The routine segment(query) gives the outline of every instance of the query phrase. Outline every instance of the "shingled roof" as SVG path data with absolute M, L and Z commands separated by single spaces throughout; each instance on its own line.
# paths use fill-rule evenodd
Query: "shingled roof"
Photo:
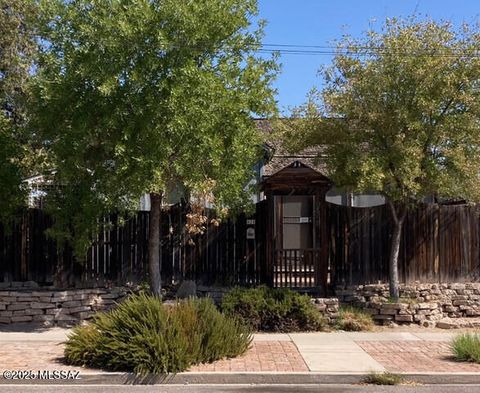
M 265 164 L 264 167 L 264 176 L 268 177 L 272 175 L 293 163 L 293 162 L 298 161 L 314 169 L 324 175 L 328 175 L 324 163 L 318 162 L 317 158 L 322 149 L 321 146 L 309 148 L 297 153 L 288 152 L 282 145 L 282 141 L 275 135 L 270 121 L 263 119 L 255 119 L 256 123 L 259 128 L 265 135 L 265 142 L 267 146 L 271 150 L 273 154 Z

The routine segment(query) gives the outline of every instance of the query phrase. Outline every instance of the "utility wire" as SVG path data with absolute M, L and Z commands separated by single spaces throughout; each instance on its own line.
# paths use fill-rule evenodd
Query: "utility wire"
M 480 57 L 480 48 L 473 48 L 470 50 L 452 48 L 447 51 L 434 48 L 423 48 L 416 50 L 392 50 L 382 47 L 360 46 L 350 46 L 343 48 L 338 48 L 331 46 L 309 45 L 277 44 L 262 44 L 260 49 L 257 50 L 258 53 L 273 53 L 299 55 L 325 55 L 330 56 L 338 54 L 363 56 L 382 55 L 387 55 L 389 54 L 413 57 L 420 56 L 446 58 L 455 58 L 459 57 L 472 58 Z
M 480 58 L 480 47 L 472 47 L 467 49 L 447 48 L 430 48 L 426 47 L 413 50 L 409 48 L 405 49 L 400 48 L 393 50 L 379 46 L 371 46 L 349 45 L 344 47 L 340 47 L 324 45 L 309 45 L 293 44 L 271 43 L 263 43 L 246 52 L 253 52 L 263 54 L 298 55 L 309 56 L 324 56 L 349 55 L 361 57 L 365 57 L 379 55 L 397 55 L 407 57 L 459 58 Z M 201 51 L 208 48 L 198 45 L 188 45 L 171 43 L 165 42 L 163 47 L 164 51 L 170 48 L 185 49 L 189 49 Z
M 472 53 L 458 54 L 420 53 L 408 52 L 367 52 L 345 51 L 311 51 L 289 50 L 268 50 L 260 49 L 255 52 L 266 54 L 273 54 L 277 53 L 281 55 L 285 54 L 288 55 L 320 56 L 348 55 L 352 55 L 364 57 L 383 54 L 384 55 L 391 54 L 395 54 L 406 57 L 422 57 L 445 58 L 456 58 L 460 57 L 465 58 L 480 58 L 480 53 L 470 54 Z
M 264 54 L 296 55 L 311 56 L 323 56 L 346 55 L 365 57 L 379 55 L 397 55 L 407 57 L 422 57 L 445 58 L 480 58 L 480 48 L 459 49 L 453 48 L 448 49 L 436 48 L 403 49 L 399 48 L 395 50 L 388 49 L 383 47 L 365 46 L 354 46 L 340 47 L 320 45 L 305 45 L 283 44 L 276 44 L 267 43 L 263 44 L 259 44 L 258 49 L 253 49 L 252 52 Z M 191 46 L 192 49 L 202 50 L 201 46 Z M 177 47 L 175 44 L 171 47 Z

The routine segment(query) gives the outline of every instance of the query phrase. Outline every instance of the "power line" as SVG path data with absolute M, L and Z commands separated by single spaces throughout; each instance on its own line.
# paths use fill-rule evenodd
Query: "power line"
M 406 57 L 422 57 L 445 58 L 456 58 L 460 57 L 465 58 L 480 58 L 480 53 L 470 54 L 472 53 L 456 54 L 425 53 L 403 52 L 367 52 L 345 51 L 316 51 L 294 50 L 272 50 L 260 49 L 256 51 L 258 53 L 273 54 L 277 53 L 283 55 L 281 54 L 292 55 L 323 56 L 346 55 L 353 55 L 361 57 L 371 56 L 376 55 L 387 55 L 389 54 L 394 55 L 394 54 Z
M 460 48 L 438 48 L 426 47 L 413 50 L 409 48 L 404 49 L 400 48 L 393 50 L 380 46 L 348 45 L 344 47 L 329 45 L 315 45 L 295 44 L 273 43 L 260 43 L 257 49 L 252 49 L 253 52 L 269 54 L 275 53 L 293 55 L 331 56 L 339 54 L 360 56 L 385 55 L 391 54 L 405 56 L 420 56 L 450 58 L 462 57 L 473 58 L 480 57 L 480 47 L 474 47 L 466 49 Z M 164 49 L 173 48 L 182 48 L 198 50 L 203 50 L 207 48 L 200 45 L 187 45 L 164 42 Z
M 253 52 L 261 54 L 300 55 L 301 56 L 324 56 L 347 55 L 362 57 L 385 55 L 395 55 L 407 57 L 459 58 L 480 58 L 480 48 L 473 47 L 468 49 L 458 48 L 420 48 L 413 50 L 409 48 L 404 49 L 400 48 L 394 50 L 379 46 L 348 45 L 344 47 L 340 47 L 329 45 L 315 45 L 295 44 L 273 43 L 263 43 L 251 48 L 251 50 L 246 52 Z M 189 45 L 174 43 L 165 42 L 161 43 L 163 50 L 174 49 L 188 49 L 200 51 L 209 50 L 214 50 L 214 47 L 211 48 L 197 44 Z
M 414 57 L 420 56 L 446 58 L 455 58 L 459 57 L 472 58 L 480 57 L 480 48 L 473 48 L 470 50 L 452 48 L 448 50 L 441 50 L 434 48 L 422 48 L 412 51 L 411 49 L 405 50 L 400 49 L 394 50 L 381 47 L 363 46 L 350 46 L 343 48 L 339 48 L 332 46 L 310 45 L 276 44 L 262 44 L 260 49 L 256 51 L 260 53 L 274 53 L 294 55 L 316 55 L 314 56 L 325 55 L 330 56 L 339 54 L 348 55 L 365 56 L 382 55 L 386 55 L 390 54 L 395 55 Z
M 327 45 L 312 45 L 290 44 L 263 43 L 260 45 L 263 47 L 275 47 L 298 48 L 304 48 L 327 49 L 335 50 L 339 49 L 339 46 Z M 375 46 L 353 45 L 347 45 L 340 49 L 357 50 L 366 50 L 379 51 L 390 50 L 382 46 Z M 437 50 L 440 48 L 426 47 L 417 49 L 419 51 L 428 51 Z M 455 52 L 464 52 L 466 49 L 450 48 L 448 49 Z M 472 47 L 471 50 L 480 50 L 480 47 Z

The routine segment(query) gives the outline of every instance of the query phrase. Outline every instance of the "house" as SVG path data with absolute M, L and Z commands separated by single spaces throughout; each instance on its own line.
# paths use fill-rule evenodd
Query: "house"
M 292 153 L 284 148 L 281 141 L 278 137 L 272 136 L 273 132 L 271 124 L 268 120 L 261 119 L 257 119 L 256 122 L 258 126 L 266 136 L 266 141 L 265 148 L 269 152 L 265 155 L 265 159 L 259 165 L 259 175 L 258 180 L 259 184 L 294 162 L 299 162 L 328 177 L 328 172 L 323 164 L 317 161 L 319 149 L 314 147 L 306 149 L 300 152 Z M 325 194 L 325 198 L 328 202 L 343 206 L 364 207 L 368 207 L 377 206 L 385 204 L 385 197 L 374 192 L 366 194 L 353 193 L 339 189 L 332 184 Z M 261 194 L 257 201 L 261 200 L 265 197 Z
M 248 185 L 258 185 L 257 191 L 252 197 L 252 202 L 257 203 L 265 199 L 261 186 L 264 181 L 279 171 L 296 161 L 306 165 L 320 173 L 327 174 L 324 166 L 316 161 L 317 155 L 317 149 L 311 148 L 295 154 L 290 153 L 283 147 L 279 138 L 274 137 L 270 121 L 263 119 L 256 119 L 255 122 L 267 140 L 262 147 L 264 151 L 263 157 L 254 167 L 255 178 Z M 365 194 L 357 194 L 340 190 L 333 185 L 325 195 L 327 201 L 338 205 L 360 207 L 368 207 L 381 205 L 385 203 L 384 197 L 375 193 Z M 29 190 L 28 197 L 28 206 L 32 208 L 41 208 L 44 204 L 44 199 L 50 189 L 54 187 L 52 180 L 47 176 L 40 174 L 28 178 L 24 180 Z M 186 190 L 180 185 L 178 185 L 164 197 L 163 203 L 168 206 L 178 203 L 185 197 Z M 146 194 L 139 199 L 139 211 L 150 211 L 150 196 Z M 55 175 L 54 170 L 50 174 Z
M 265 230 L 264 243 L 264 280 L 273 286 L 313 289 L 319 293 L 326 294 L 332 286 L 371 283 L 388 280 L 389 269 L 388 265 L 392 219 L 383 196 L 376 193 L 354 194 L 337 188 L 328 177 L 328 173 L 318 156 L 318 148 L 311 148 L 293 155 L 285 150 L 277 137 L 268 138 L 272 133 L 270 122 L 257 119 L 257 124 L 267 136 L 266 143 L 269 153 L 260 165 L 258 181 L 260 191 L 257 204 L 257 216 L 264 221 L 260 226 Z M 403 233 L 402 248 L 400 252 L 400 277 L 403 282 L 428 282 L 444 280 L 468 280 L 477 279 L 480 269 L 476 243 L 476 238 L 480 225 L 475 215 L 476 208 L 463 205 L 451 206 L 456 201 L 427 198 L 416 209 L 409 212 Z
M 385 203 L 384 197 L 376 194 L 357 195 L 337 189 L 326 173 L 324 166 L 316 160 L 318 151 L 313 148 L 294 154 L 289 153 L 282 145 L 281 141 L 274 136 L 270 121 L 259 119 L 255 122 L 265 136 L 265 142 L 262 147 L 264 152 L 263 158 L 255 165 L 255 178 L 249 183 L 257 186 L 252 200 L 262 212 L 255 219 L 265 221 L 261 223 L 251 219 L 246 229 L 247 247 L 256 247 L 255 242 L 257 227 L 265 228 L 262 241 L 265 252 L 263 263 L 263 280 L 275 286 L 286 286 L 300 288 L 314 288 L 321 292 L 326 292 L 329 270 L 328 263 L 328 246 L 329 242 L 327 210 L 329 203 L 344 206 L 365 207 L 378 206 Z M 26 180 L 30 187 L 29 207 L 42 207 L 45 195 L 52 186 L 51 181 L 41 175 Z M 185 197 L 185 189 L 179 185 L 164 198 L 164 205 L 174 205 Z M 150 211 L 150 196 L 146 194 L 139 199 L 139 211 Z
M 282 146 L 282 141 L 275 137 L 270 121 L 259 119 L 255 121 L 265 135 L 264 158 L 258 165 L 257 178 L 258 192 L 256 196 L 257 212 L 259 205 L 262 213 L 258 215 L 265 221 L 260 226 L 265 229 L 264 243 L 265 249 L 265 279 L 270 285 L 300 288 L 313 288 L 320 293 L 326 293 L 329 280 L 329 250 L 330 238 L 327 211 L 330 204 L 354 207 L 371 207 L 385 205 L 385 198 L 375 193 L 365 194 L 354 194 L 338 189 L 326 175 L 327 171 L 318 159 L 318 149 L 312 148 L 293 154 L 289 152 Z
M 185 233 L 187 206 L 176 204 L 186 194 L 180 186 L 165 199 L 171 206 L 163 212 L 162 275 L 169 283 L 184 279 L 194 279 L 208 284 L 226 282 L 230 285 L 253 285 L 264 283 L 274 286 L 310 290 L 326 295 L 333 286 L 384 282 L 388 280 L 388 260 L 392 226 L 390 214 L 382 196 L 374 194 L 355 195 L 336 189 L 323 165 L 316 161 L 317 151 L 309 150 L 293 155 L 284 150 L 278 140 L 272 137 L 269 122 L 257 119 L 257 124 L 266 134 L 263 159 L 255 165 L 256 175 L 252 182 L 258 186 L 256 195 L 252 195 L 256 208 L 255 215 L 226 220 L 219 225 L 209 225 L 194 240 Z M 479 208 L 474 206 L 429 203 L 409 212 L 404 227 L 399 263 L 401 282 L 452 282 L 478 279 L 480 272 L 478 235 L 480 231 Z M 103 230 L 87 255 L 88 264 L 82 266 L 82 280 L 115 280 L 119 282 L 136 278 L 144 279 L 148 250 L 147 240 L 149 200 L 145 195 L 140 203 L 140 212 L 124 226 Z M 51 222 L 38 211 L 33 211 L 30 218 L 10 235 L 0 236 L 0 277 L 18 281 L 30 279 L 49 283 L 46 278 L 61 270 L 57 267 L 63 263 L 67 271 L 75 262 L 70 255 L 58 256 L 54 244 L 42 234 Z M 30 197 L 32 206 L 41 206 L 42 199 L 52 184 L 39 176 L 28 180 L 32 190 Z

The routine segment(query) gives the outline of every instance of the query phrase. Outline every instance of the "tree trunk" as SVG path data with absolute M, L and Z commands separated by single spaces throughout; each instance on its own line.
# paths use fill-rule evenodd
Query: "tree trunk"
M 161 296 L 160 256 L 160 227 L 161 215 L 162 193 L 150 193 L 150 200 L 151 204 L 150 211 L 149 229 L 148 248 L 148 259 L 150 279 L 150 286 L 152 294 L 156 296 Z
M 389 202 L 389 203 L 394 221 L 394 225 L 391 243 L 391 248 L 389 262 L 389 287 L 390 297 L 396 300 L 399 298 L 399 279 L 398 264 L 399 254 L 403 224 L 406 215 L 406 211 L 404 208 L 400 208 L 400 212 L 398 212 L 393 204 Z
M 389 265 L 389 284 L 390 296 L 395 300 L 399 298 L 398 259 L 401 239 L 402 227 L 403 223 L 397 222 L 394 226 L 392 238 Z

